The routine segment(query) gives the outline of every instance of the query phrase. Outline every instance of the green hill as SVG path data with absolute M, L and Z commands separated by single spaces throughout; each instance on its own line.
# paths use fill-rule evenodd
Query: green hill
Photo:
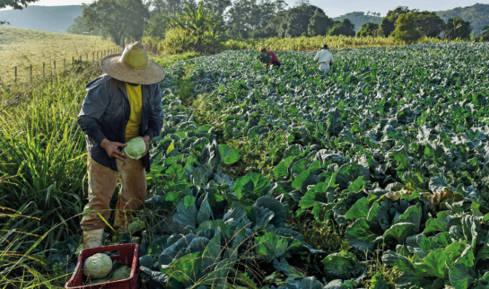
M 360 29 L 362 24 L 367 22 L 371 22 L 379 24 L 381 23 L 382 17 L 379 17 L 371 15 L 367 15 L 363 12 L 353 12 L 334 18 L 332 18 L 336 21 L 341 21 L 345 19 L 349 19 L 355 26 L 355 32 L 358 32 Z
M 10 27 L 30 29 L 52 32 L 56 32 L 65 33 L 68 27 L 73 24 L 75 18 L 82 15 L 83 10 L 80 5 L 60 6 L 39 6 L 33 5 L 21 10 L 8 10 L 0 11 L 0 20 L 6 20 L 10 23 Z
M 474 4 L 476 5 L 465 7 L 458 7 L 451 10 L 436 12 L 442 19 L 446 21 L 450 18 L 457 16 L 461 17 L 465 20 L 470 21 L 473 31 L 476 36 L 482 32 L 482 27 L 489 25 L 489 4 Z
M 437 12 L 438 15 L 445 21 L 452 17 L 459 16 L 466 20 L 470 21 L 475 35 L 479 35 L 482 31 L 482 27 L 489 25 L 489 4 L 475 4 L 475 5 L 464 7 L 458 7 L 451 10 Z M 347 18 L 355 25 L 355 31 L 358 31 L 363 23 L 370 22 L 380 24 L 382 17 L 367 15 L 363 12 L 353 12 L 334 18 L 334 20 L 340 21 Z

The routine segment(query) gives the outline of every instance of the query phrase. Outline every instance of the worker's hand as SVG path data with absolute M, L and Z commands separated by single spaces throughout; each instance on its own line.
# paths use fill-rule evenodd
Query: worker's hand
M 147 135 L 143 137 L 139 136 L 138 138 L 140 138 L 144 140 L 146 145 L 146 149 L 144 154 L 142 155 L 144 156 L 146 155 L 149 149 L 149 145 L 150 137 Z
M 101 147 L 105 149 L 109 157 L 118 159 L 125 163 L 126 163 L 126 160 L 127 156 L 123 154 L 122 153 L 119 149 L 119 148 L 123 148 L 127 145 L 116 142 L 110 142 L 109 140 L 105 139 L 100 143 Z

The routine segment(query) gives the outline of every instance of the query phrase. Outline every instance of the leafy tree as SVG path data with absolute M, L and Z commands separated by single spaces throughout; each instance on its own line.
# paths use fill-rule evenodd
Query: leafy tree
M 233 37 L 240 36 L 244 38 L 250 37 L 253 31 L 262 29 L 270 25 L 275 28 L 272 21 L 280 11 L 282 11 L 286 4 L 283 0 L 237 0 L 234 4 L 227 12 L 226 16 L 227 20 L 228 34 L 235 36 Z
M 445 35 L 446 39 L 451 40 L 458 39 L 456 38 L 465 39 L 469 39 L 472 29 L 469 21 L 466 21 L 460 17 L 456 16 L 456 17 L 449 19 L 446 26 Z
M 70 34 L 77 34 L 82 35 L 87 34 L 100 36 L 103 34 L 102 33 L 101 29 L 98 29 L 91 32 L 88 32 L 88 28 L 85 26 L 84 19 L 82 16 L 78 16 L 74 19 L 74 23 L 71 26 L 66 29 L 66 32 Z
M 166 14 L 162 13 L 154 15 L 148 20 L 144 33 L 147 37 L 148 36 L 158 39 L 163 38 L 165 34 L 167 28 L 167 24 L 169 20 L 169 18 Z
M 399 16 L 403 14 L 406 14 L 411 12 L 411 10 L 407 9 L 409 8 L 404 6 L 400 6 L 395 9 L 396 10 L 389 11 L 387 15 L 382 20 L 378 30 L 377 33 L 378 36 L 387 37 L 395 30 L 395 25 Z
M 333 27 L 328 31 L 327 35 L 332 36 L 337 36 L 342 35 L 354 37 L 355 35 L 354 26 L 349 19 L 344 19 L 343 21 L 335 23 Z
M 246 38 L 250 37 L 253 30 L 258 30 L 264 27 L 257 27 L 256 23 L 253 23 L 255 13 L 252 12 L 259 9 L 257 1 L 253 0 L 240 0 L 235 2 L 233 6 L 229 10 L 227 13 L 228 22 L 227 20 L 228 34 L 238 37 Z
M 418 29 L 424 36 L 429 37 L 437 37 L 441 32 L 445 30 L 445 22 L 434 12 L 423 11 L 421 12 L 415 11 L 414 14 Z
M 14 9 L 21 10 L 24 8 L 29 4 L 39 1 L 40 0 L 4 0 L 0 1 L 0 9 L 10 7 Z
M 39 1 L 40 0 L 1 0 L 0 3 L 0 9 L 10 7 L 17 10 L 21 10 L 29 4 L 32 3 Z M 8 24 L 8 22 L 4 20 L 0 20 L 0 25 Z
M 310 20 L 310 22 L 308 26 L 308 35 L 311 36 L 321 36 L 326 35 L 327 31 L 333 26 L 334 22 L 334 20 L 333 20 L 324 14 L 319 14 L 317 13 L 313 15 L 313 16 Z
M 262 29 L 256 30 L 251 33 L 251 37 L 254 38 L 267 38 L 276 37 L 277 35 L 277 33 L 275 29 L 271 26 L 268 26 Z
M 274 28 L 277 33 L 281 30 L 283 26 L 286 26 L 286 24 L 284 20 L 287 16 L 288 14 L 288 10 L 284 10 L 278 12 L 273 19 L 270 20 L 270 26 Z M 280 34 L 279 37 L 283 38 L 282 34 L 281 36 Z
M 384 17 L 381 22 L 381 24 L 380 24 L 376 34 L 379 36 L 386 37 L 387 37 L 394 31 L 395 27 L 394 23 L 389 19 L 386 17 Z
M 372 36 L 376 36 L 377 31 L 379 28 L 379 24 L 368 22 L 366 23 L 362 24 L 361 29 L 357 32 L 356 37 L 363 37 Z
M 184 0 L 154 0 L 150 3 L 153 8 L 153 9 L 152 13 L 157 14 L 163 14 L 161 13 L 171 16 L 175 16 L 178 14 L 182 13 L 186 8 L 186 1 Z M 191 2 L 189 5 L 193 7 L 195 3 Z
M 127 16 L 127 21 L 131 22 L 127 30 L 127 34 L 131 36 L 133 40 L 141 40 L 144 34 L 144 29 L 147 22 L 149 18 L 149 6 L 144 4 L 142 0 L 128 0 L 124 1 L 119 2 L 124 5 L 129 12 L 130 10 L 131 14 Z
M 124 40 L 127 33 L 135 39 L 140 39 L 143 34 L 145 21 L 149 15 L 148 7 L 142 3 L 142 0 L 97 0 L 86 7 L 83 11 L 83 17 L 86 25 L 89 31 L 93 31 L 100 28 L 104 34 L 110 35 L 113 41 L 118 45 L 124 46 Z
M 311 5 L 304 4 L 299 6 L 292 8 L 277 16 L 274 20 L 274 24 L 277 29 L 278 34 L 280 38 L 285 38 L 298 37 L 302 35 L 307 35 L 308 31 L 308 27 L 310 23 L 312 17 L 316 14 L 320 14 L 325 15 L 324 11 L 318 7 Z
M 187 8 L 182 14 L 178 14 L 174 17 L 171 17 L 168 23 L 169 28 L 178 29 L 183 29 L 192 40 L 191 42 L 193 49 L 199 52 L 209 52 L 214 49 L 219 45 L 224 29 L 224 25 L 220 20 L 220 16 L 216 15 L 211 9 L 206 9 L 203 2 L 200 2 L 198 8 L 194 8 L 187 4 Z
M 217 15 L 222 16 L 223 16 L 225 10 L 232 5 L 232 1 L 230 0 L 204 0 L 204 6 L 207 10 L 208 9 Z
M 403 14 L 398 17 L 396 24 L 396 28 L 393 32 L 395 39 L 410 44 L 417 42 L 423 35 L 417 28 L 416 17 L 415 13 L 409 13 L 407 14 Z

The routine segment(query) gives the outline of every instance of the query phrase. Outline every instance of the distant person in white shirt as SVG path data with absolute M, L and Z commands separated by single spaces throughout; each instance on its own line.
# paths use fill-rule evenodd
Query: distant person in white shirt
M 314 59 L 319 67 L 319 70 L 325 74 L 325 75 L 330 71 L 331 65 L 333 62 L 334 64 L 334 59 L 332 53 L 330 52 L 327 44 L 325 44 L 322 49 L 318 52 Z

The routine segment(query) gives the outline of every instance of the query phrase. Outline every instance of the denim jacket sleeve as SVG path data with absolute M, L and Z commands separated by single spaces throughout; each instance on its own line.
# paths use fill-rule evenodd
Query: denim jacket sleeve
M 148 127 L 146 131 L 145 131 L 143 135 L 148 135 L 152 139 L 160 134 L 161 129 L 163 125 L 163 118 L 164 116 L 162 106 L 162 94 L 160 89 L 159 84 L 155 84 L 155 88 L 152 95 L 151 100 L 151 110 L 149 118 Z
M 82 131 L 89 137 L 99 144 L 106 138 L 97 122 L 97 120 L 101 118 L 105 111 L 109 103 L 109 96 L 106 85 L 106 77 L 99 77 L 87 85 L 86 88 L 87 93 L 82 104 L 81 110 L 77 118 L 77 122 Z

